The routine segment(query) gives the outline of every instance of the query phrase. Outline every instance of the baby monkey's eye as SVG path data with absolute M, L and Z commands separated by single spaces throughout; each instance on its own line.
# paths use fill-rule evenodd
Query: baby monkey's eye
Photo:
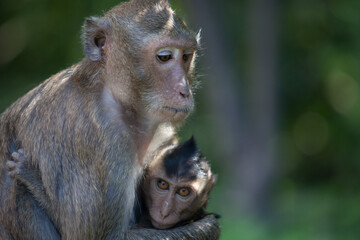
M 189 195 L 191 191 L 189 188 L 185 187 L 184 188 L 180 188 L 177 192 L 180 196 L 185 197 Z
M 165 190 L 169 189 L 169 183 L 162 179 L 160 179 L 157 181 L 157 185 L 160 189 Z
M 158 60 L 162 62 L 166 62 L 170 60 L 171 58 L 172 60 L 172 52 L 170 51 L 161 51 L 163 52 L 159 52 L 157 55 Z

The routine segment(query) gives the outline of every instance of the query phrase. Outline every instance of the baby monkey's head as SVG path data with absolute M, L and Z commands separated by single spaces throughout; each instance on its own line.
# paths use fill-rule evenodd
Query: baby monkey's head
M 212 174 L 209 164 L 196 145 L 193 137 L 181 144 L 175 146 L 168 149 L 154 160 L 148 168 L 143 186 L 143 190 L 145 197 L 146 206 L 149 212 L 150 219 L 153 226 L 159 229 L 165 229 L 170 228 L 180 222 L 190 220 L 200 211 L 206 206 L 209 195 L 217 179 L 217 175 Z

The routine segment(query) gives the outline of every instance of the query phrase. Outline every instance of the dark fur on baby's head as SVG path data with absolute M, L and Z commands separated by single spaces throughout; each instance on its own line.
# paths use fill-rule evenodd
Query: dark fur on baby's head
M 194 137 L 191 137 L 189 140 L 181 144 L 175 148 L 171 150 L 166 156 L 164 160 L 164 165 L 166 173 L 169 177 L 174 177 L 191 179 L 191 180 L 195 179 L 199 177 L 206 177 L 209 169 L 209 167 L 205 157 L 202 154 L 196 144 Z

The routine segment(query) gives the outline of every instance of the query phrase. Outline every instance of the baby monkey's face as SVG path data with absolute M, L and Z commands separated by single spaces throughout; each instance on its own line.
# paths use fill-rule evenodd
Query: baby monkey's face
M 154 227 L 160 229 L 165 229 L 170 228 L 182 221 L 190 220 L 194 215 L 206 202 L 210 191 L 207 186 L 208 179 L 198 178 L 192 180 L 184 178 L 181 179 L 176 177 L 170 178 L 166 175 L 164 170 L 160 167 L 149 172 L 144 184 L 145 202 L 149 212 L 151 222 Z

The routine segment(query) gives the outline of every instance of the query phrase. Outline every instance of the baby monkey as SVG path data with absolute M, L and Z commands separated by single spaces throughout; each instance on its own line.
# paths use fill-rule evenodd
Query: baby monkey
M 209 195 L 217 179 L 217 175 L 213 175 L 206 159 L 197 147 L 194 137 L 191 137 L 189 140 L 181 144 L 169 147 L 160 152 L 151 163 L 146 170 L 145 177 L 142 185 L 143 201 L 145 203 L 146 213 L 142 218 L 148 217 L 154 227 L 160 229 L 165 229 L 173 227 L 180 224 L 184 224 L 190 221 L 199 219 L 206 215 L 205 210 Z
M 187 141 L 180 144 L 171 145 L 159 150 L 156 157 L 147 168 L 141 187 L 142 193 L 142 203 L 145 209 L 140 214 L 139 226 L 148 226 L 150 221 L 153 227 L 160 229 L 166 229 L 200 219 L 206 215 L 205 210 L 209 195 L 217 179 L 217 175 L 213 175 L 206 159 L 197 147 L 194 137 L 192 137 Z M 41 184 L 41 177 L 37 175 L 30 169 L 34 168 L 26 158 L 22 149 L 12 153 L 11 158 L 7 162 L 10 177 L 25 185 L 34 196 L 38 199 L 42 206 L 46 201 L 46 194 Z

